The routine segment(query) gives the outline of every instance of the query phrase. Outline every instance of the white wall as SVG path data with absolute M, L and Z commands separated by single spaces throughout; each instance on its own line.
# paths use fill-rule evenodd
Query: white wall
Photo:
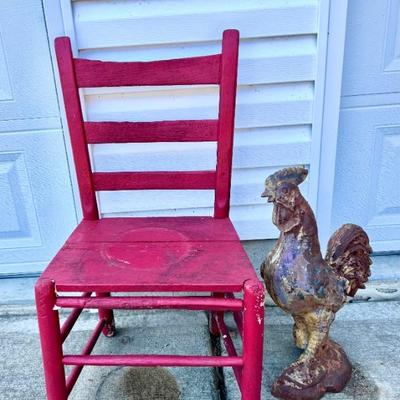
M 102 0 L 76 1 L 60 0 L 65 33 L 72 37 L 77 56 L 93 59 L 110 60 L 145 60 L 175 58 L 219 52 L 222 30 L 236 27 L 241 33 L 231 216 L 242 239 L 274 238 L 277 232 L 271 222 L 271 210 L 260 197 L 265 177 L 280 167 L 299 164 L 310 165 L 311 179 L 303 187 L 313 206 L 317 204 L 323 92 L 325 76 L 325 58 L 329 2 L 313 0 L 256 0 L 238 1 L 224 0 L 106 1 Z M 85 89 L 84 97 L 87 120 L 132 120 L 143 121 L 169 119 L 199 119 L 216 117 L 218 93 L 217 87 L 195 88 L 189 87 Z M 209 169 L 215 165 L 215 144 L 195 144 L 165 144 L 97 145 L 92 149 L 95 170 L 166 170 Z M 151 191 L 147 192 L 102 192 L 99 197 L 103 216 L 144 215 L 211 215 L 213 200 L 211 192 L 196 192 Z M 319 103 L 313 104 L 317 95 Z

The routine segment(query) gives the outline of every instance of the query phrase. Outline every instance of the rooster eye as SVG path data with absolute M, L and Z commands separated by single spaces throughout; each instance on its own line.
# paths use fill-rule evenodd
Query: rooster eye
M 288 189 L 284 187 L 283 189 L 282 187 L 282 192 L 283 194 L 287 194 L 288 193 Z

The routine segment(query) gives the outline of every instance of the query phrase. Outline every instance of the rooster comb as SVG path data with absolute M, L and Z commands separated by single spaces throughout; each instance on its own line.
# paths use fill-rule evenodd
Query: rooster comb
M 292 183 L 298 185 L 302 183 L 306 178 L 308 174 L 308 170 L 306 168 L 298 166 L 299 167 L 290 167 L 282 169 L 276 172 L 268 177 L 265 182 L 266 185 L 271 185 L 276 186 L 280 183 L 285 182 Z

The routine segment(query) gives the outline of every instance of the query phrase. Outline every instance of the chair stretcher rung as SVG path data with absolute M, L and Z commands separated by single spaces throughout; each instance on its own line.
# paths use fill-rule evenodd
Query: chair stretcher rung
M 156 297 L 152 296 L 130 297 L 124 297 L 109 297 L 105 298 L 91 297 L 59 297 L 56 301 L 57 306 L 65 308 L 87 308 L 96 309 L 100 308 L 113 309 L 174 309 L 197 310 L 228 311 L 237 311 L 242 309 L 242 300 L 238 299 L 234 299 L 214 298 L 201 296 L 185 297 L 178 297 L 162 296 Z
M 207 356 L 190 356 L 168 355 L 87 355 L 67 355 L 63 357 L 63 365 L 80 365 L 103 366 L 183 366 L 201 367 L 214 366 L 243 366 L 243 361 L 241 357 L 229 357 Z
M 222 336 L 223 341 L 227 352 L 230 357 L 237 357 L 237 353 L 233 342 L 228 329 L 224 321 L 224 316 L 218 313 L 215 317 L 218 328 Z M 241 389 L 241 384 L 242 372 L 241 368 L 236 366 L 232 366 L 237 382 Z
M 224 319 L 222 315 L 216 315 L 216 319 L 217 325 L 222 336 L 225 346 L 226 349 L 229 356 L 237 356 L 237 353 L 227 327 L 224 321 Z
M 86 356 L 90 355 L 105 325 L 105 320 L 103 319 L 98 322 L 96 326 L 84 348 L 81 354 L 82 356 Z M 84 366 L 85 365 L 76 365 L 72 370 L 68 376 L 66 380 L 66 385 L 68 394 L 71 392 Z
M 73 309 L 63 324 L 61 328 L 61 334 L 62 342 L 64 342 L 68 336 L 73 327 L 80 315 L 82 311 L 82 309 L 77 308 L 79 309 Z M 92 293 L 93 292 L 84 292 L 81 297 L 90 297 Z
M 242 311 L 236 311 L 232 313 L 237 326 L 239 334 L 243 339 L 243 318 Z M 235 298 L 234 294 L 228 292 L 227 297 L 233 299 Z

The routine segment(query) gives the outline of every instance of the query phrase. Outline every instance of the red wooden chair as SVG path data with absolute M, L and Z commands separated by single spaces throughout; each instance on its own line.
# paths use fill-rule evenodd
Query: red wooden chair
M 242 399 L 255 400 L 260 398 L 263 332 L 263 308 L 264 290 L 254 271 L 229 218 L 229 207 L 239 34 L 234 30 L 224 31 L 221 54 L 182 59 L 148 62 L 105 62 L 72 58 L 69 37 L 56 38 L 55 45 L 83 212 L 83 220 L 74 231 L 39 279 L 35 287 L 36 301 L 48 400 L 67 399 L 84 365 L 107 366 L 232 366 L 241 391 Z M 210 332 L 215 335 L 222 334 L 228 356 L 151 355 L 89 355 L 102 331 L 108 337 L 114 334 L 113 309 L 177 309 L 210 311 Z M 144 122 L 87 122 L 83 120 L 78 89 L 86 87 L 172 85 L 185 85 L 218 84 L 220 88 L 219 117 L 215 120 L 199 120 Z M 172 142 L 176 141 L 217 141 L 217 163 L 215 171 L 167 172 L 92 172 L 87 144 L 100 143 L 152 142 Z M 140 190 L 145 189 L 215 189 L 214 217 L 116 218 L 100 219 L 96 199 L 96 191 L 109 190 Z M 79 355 L 65 355 L 61 346 L 84 308 L 99 309 L 99 321 L 88 342 Z M 244 344 L 242 354 L 238 356 L 224 321 L 224 311 L 232 311 Z M 118 292 L 199 292 L 199 296 L 120 296 Z M 72 308 L 72 312 L 60 328 L 58 308 Z M 64 365 L 74 366 L 65 378 Z M 233 295 L 243 291 L 243 300 Z M 73 296 L 64 292 L 84 292 Z

